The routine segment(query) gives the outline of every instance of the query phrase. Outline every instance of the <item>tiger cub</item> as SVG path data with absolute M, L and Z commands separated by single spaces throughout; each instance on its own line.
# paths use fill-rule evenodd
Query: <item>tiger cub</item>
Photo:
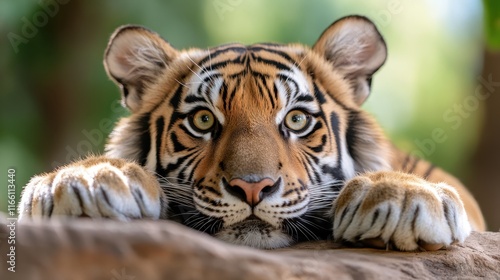
M 248 45 L 230 44 L 207 49 L 177 50 L 155 33 L 138 26 L 122 26 L 115 31 L 105 52 L 104 63 L 108 75 L 121 89 L 122 103 L 132 113 L 119 121 L 110 136 L 103 156 L 93 156 L 32 179 L 24 189 L 19 212 L 20 219 L 66 216 L 116 219 L 126 221 L 132 219 L 170 219 L 228 242 L 259 248 L 279 248 L 301 241 L 330 238 L 350 244 L 408 251 L 421 249 L 435 250 L 464 240 L 473 230 L 483 230 L 485 226 L 481 212 L 475 200 L 457 179 L 428 163 L 405 154 L 391 145 L 374 119 L 360 107 L 369 95 L 372 76 L 384 63 L 387 55 L 386 44 L 373 23 L 365 17 L 349 16 L 336 21 L 326 29 L 312 48 L 297 44 L 288 45 L 269 43 Z

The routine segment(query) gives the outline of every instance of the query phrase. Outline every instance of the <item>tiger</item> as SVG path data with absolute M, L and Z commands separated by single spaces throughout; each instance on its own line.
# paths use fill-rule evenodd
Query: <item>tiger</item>
M 110 135 L 103 155 L 92 155 L 51 172 L 33 177 L 24 188 L 19 207 L 19 221 L 67 217 L 106 218 L 122 221 L 141 219 L 174 221 L 229 243 L 263 249 L 275 249 L 310 240 L 329 240 L 348 245 L 405 251 L 438 250 L 464 241 L 473 230 L 485 230 L 485 223 L 479 205 L 459 180 L 432 164 L 400 150 L 388 139 L 378 123 L 362 106 L 371 91 L 372 76 L 386 62 L 387 46 L 375 24 L 364 16 L 352 15 L 337 20 L 326 29 L 312 47 L 298 44 L 259 43 L 248 45 L 233 43 L 207 48 L 176 49 L 159 35 L 142 26 L 128 25 L 120 27 L 112 34 L 104 55 L 104 65 L 107 75 L 121 90 L 121 103 L 131 113 L 118 121 Z

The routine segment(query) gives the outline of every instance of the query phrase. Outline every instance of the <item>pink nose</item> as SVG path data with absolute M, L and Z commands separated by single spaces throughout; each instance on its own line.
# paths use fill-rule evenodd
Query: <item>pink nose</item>
M 266 178 L 258 182 L 248 182 L 238 178 L 237 179 L 233 179 L 229 182 L 229 186 L 232 190 L 231 193 L 239 197 L 247 202 L 250 206 L 254 206 L 258 204 L 262 199 L 271 194 L 277 189 L 279 184 L 270 178 Z

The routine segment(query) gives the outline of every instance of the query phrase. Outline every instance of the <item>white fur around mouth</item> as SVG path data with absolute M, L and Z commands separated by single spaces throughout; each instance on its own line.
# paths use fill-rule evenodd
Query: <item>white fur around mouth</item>
M 293 243 L 293 239 L 279 229 L 273 227 L 269 224 L 261 220 L 255 219 L 250 219 L 235 224 L 223 229 L 215 235 L 215 237 L 233 244 L 253 247 L 263 249 L 269 249 L 285 247 L 290 245 Z

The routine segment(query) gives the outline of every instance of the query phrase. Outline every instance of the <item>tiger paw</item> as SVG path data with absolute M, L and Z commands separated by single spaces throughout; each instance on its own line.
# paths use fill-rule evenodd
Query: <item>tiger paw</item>
M 456 191 L 445 183 L 431 183 L 413 175 L 395 172 L 377 172 L 366 174 L 356 177 L 346 184 L 333 205 L 334 217 L 333 233 L 335 241 L 342 241 L 370 247 L 391 248 L 404 251 L 425 250 L 437 250 L 452 244 L 464 241 L 471 231 L 470 225 L 462 202 Z
M 124 220 L 140 218 L 159 219 L 164 209 L 164 195 L 155 177 L 137 164 L 118 159 L 111 159 L 103 157 L 92 157 L 76 162 L 51 173 L 38 176 L 31 179 L 24 189 L 19 208 L 19 221 L 31 217 L 44 217 L 65 216 L 99 218 L 110 218 L 120 220 Z

